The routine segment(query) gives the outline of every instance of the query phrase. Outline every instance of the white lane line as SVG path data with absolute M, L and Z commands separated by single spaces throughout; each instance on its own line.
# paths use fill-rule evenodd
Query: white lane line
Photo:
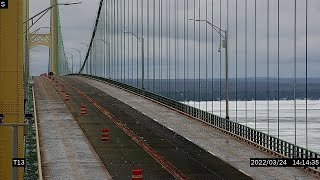
M 209 153 L 215 156 L 218 156 L 216 154 L 210 151 L 208 151 Z
M 239 171 L 248 176 L 251 177 L 249 174 L 244 171 L 240 169 L 238 169 Z

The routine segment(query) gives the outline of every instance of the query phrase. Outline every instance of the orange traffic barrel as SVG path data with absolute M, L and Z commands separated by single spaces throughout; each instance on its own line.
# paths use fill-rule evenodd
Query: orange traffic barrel
M 142 180 L 142 169 L 133 169 L 132 172 L 132 180 Z
M 108 142 L 109 140 L 109 129 L 107 128 L 103 128 L 102 130 L 101 141 L 104 142 Z
M 87 106 L 81 105 L 80 106 L 80 115 L 86 115 L 87 114 L 86 107 Z
M 70 96 L 67 92 L 65 95 L 65 100 L 70 100 Z

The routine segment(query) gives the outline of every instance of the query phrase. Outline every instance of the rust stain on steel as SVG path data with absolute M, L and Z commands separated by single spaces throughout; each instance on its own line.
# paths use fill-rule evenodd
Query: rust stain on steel
M 99 103 L 89 96 L 87 95 L 82 91 L 78 88 L 65 81 L 64 79 L 60 79 L 63 81 L 67 84 L 75 89 L 79 94 L 83 96 L 92 104 L 111 120 L 121 129 L 133 140 L 141 147 L 158 162 L 171 174 L 177 179 L 181 180 L 185 180 L 189 179 L 188 177 L 179 170 L 163 156 L 150 146 L 147 144 L 138 136 L 131 130 L 127 127 L 110 112 L 99 104 Z

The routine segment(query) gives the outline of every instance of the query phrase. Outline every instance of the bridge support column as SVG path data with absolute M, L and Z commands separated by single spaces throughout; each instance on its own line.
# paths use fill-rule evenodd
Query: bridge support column
M 9 1 L 7 9 L 0 8 L 0 84 L 0 114 L 4 115 L 3 123 L 24 123 L 24 32 L 24 20 L 27 1 L 21 0 Z M 12 139 L 11 126 L 0 126 L 0 179 L 12 179 Z M 23 127 L 17 128 L 18 134 L 17 138 L 18 140 L 17 147 L 18 145 L 18 151 L 17 156 L 23 158 Z M 18 179 L 23 179 L 23 168 L 18 168 Z
M 53 6 L 54 5 L 58 3 L 57 0 L 51 0 L 51 7 L 52 5 L 51 14 L 51 19 L 50 23 L 51 28 L 50 29 L 51 39 L 50 58 L 50 63 L 51 71 L 55 74 L 59 74 L 58 57 L 58 49 L 57 45 L 58 39 L 58 25 L 59 27 L 58 20 L 58 6 Z

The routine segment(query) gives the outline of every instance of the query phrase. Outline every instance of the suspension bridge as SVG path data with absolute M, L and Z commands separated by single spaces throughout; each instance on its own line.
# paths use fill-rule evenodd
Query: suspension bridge
M 320 149 L 318 138 L 320 131 L 319 114 L 320 96 L 319 51 L 320 39 L 318 21 L 320 17 L 320 3 L 315 0 L 161 0 L 99 0 L 95 7 L 96 11 L 89 42 L 85 42 L 79 37 L 78 45 L 71 48 L 65 46 L 62 6 L 83 6 L 83 2 L 62 2 L 51 0 L 50 6 L 30 17 L 29 0 L 6 1 L 0 0 L 0 166 L 0 179 L 193 179 L 319 179 Z M 32 76 L 30 72 L 30 53 L 36 46 L 47 46 L 49 50 L 48 66 L 41 75 Z M 37 22 L 50 12 L 50 27 L 39 27 Z M 81 45 L 86 45 L 86 52 L 79 50 Z M 72 49 L 78 52 L 78 56 L 65 49 Z M 48 29 L 48 33 L 40 33 L 42 29 Z

